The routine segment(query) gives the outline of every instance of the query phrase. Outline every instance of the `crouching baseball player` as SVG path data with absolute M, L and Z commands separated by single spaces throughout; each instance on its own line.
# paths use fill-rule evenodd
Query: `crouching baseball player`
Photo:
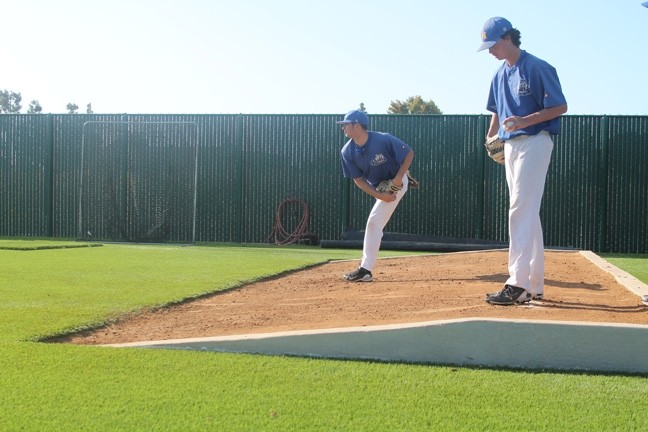
M 370 282 L 383 235 L 383 230 L 408 189 L 409 178 L 408 171 L 414 157 L 414 153 L 410 146 L 390 134 L 368 130 L 368 117 L 364 111 L 354 110 L 347 113 L 342 121 L 338 121 L 349 140 L 341 149 L 341 160 L 344 177 L 350 177 L 361 190 L 377 199 L 367 219 L 363 247 L 363 254 L 360 267 L 353 271 L 344 275 L 345 280 L 353 282 Z

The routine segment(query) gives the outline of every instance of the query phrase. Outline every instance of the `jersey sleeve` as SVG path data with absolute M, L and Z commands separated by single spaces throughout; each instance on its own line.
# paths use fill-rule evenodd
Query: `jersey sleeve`
M 407 144 L 398 138 L 394 136 L 390 135 L 390 141 L 395 158 L 398 164 L 402 164 L 406 157 L 410 153 L 411 147 Z
M 562 91 L 561 85 L 555 68 L 549 65 L 546 65 L 538 69 L 539 81 L 542 85 L 541 91 L 539 92 L 542 97 L 542 101 L 539 101 L 539 105 L 545 108 L 549 108 L 566 104 L 566 100 Z
M 343 173 L 344 177 L 355 178 L 362 177 L 363 175 L 361 170 L 354 161 L 352 156 L 348 153 L 348 146 L 345 146 L 341 152 L 341 161 Z
M 490 85 L 486 108 L 489 112 L 496 113 L 497 113 L 496 94 L 496 90 L 495 81 L 497 77 L 497 74 L 491 81 L 491 85 Z

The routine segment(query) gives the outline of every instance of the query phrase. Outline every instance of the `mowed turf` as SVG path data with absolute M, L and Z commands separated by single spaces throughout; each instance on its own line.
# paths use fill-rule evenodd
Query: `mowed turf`
M 121 349 L 37 342 L 42 338 L 92 326 L 141 308 L 162 306 L 330 259 L 358 258 L 359 251 L 295 247 L 108 245 L 97 247 L 0 251 L 0 430 L 135 431 L 175 430 L 180 431 L 313 431 L 548 430 L 646 430 L 648 426 L 648 378 L 640 376 L 492 370 L 443 366 L 394 364 L 165 350 Z

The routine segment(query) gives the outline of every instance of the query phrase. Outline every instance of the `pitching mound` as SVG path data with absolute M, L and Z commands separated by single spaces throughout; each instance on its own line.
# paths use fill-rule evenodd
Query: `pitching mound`
M 66 342 L 82 344 L 111 344 L 131 342 L 276 332 L 410 323 L 463 318 L 483 318 L 637 324 L 648 324 L 648 310 L 637 295 L 581 252 L 546 251 L 545 300 L 532 302 L 523 306 L 491 306 L 484 301 L 485 293 L 499 291 L 508 276 L 506 250 L 492 251 L 381 259 L 374 271 L 374 281 L 370 283 L 348 283 L 341 276 L 358 265 L 358 261 L 334 262 L 269 280 L 246 285 L 240 288 L 162 310 L 141 313 L 95 331 L 66 338 Z

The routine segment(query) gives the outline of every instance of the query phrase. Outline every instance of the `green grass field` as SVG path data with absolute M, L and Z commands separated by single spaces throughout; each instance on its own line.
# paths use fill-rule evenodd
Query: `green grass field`
M 106 245 L 99 247 L 81 247 L 73 242 L 60 243 L 67 248 L 53 249 L 58 241 L 0 241 L 0 431 L 432 431 L 464 430 L 469 431 L 589 431 L 648 430 L 648 378 L 644 376 L 497 370 L 440 366 L 378 363 L 167 350 L 125 349 L 41 343 L 42 338 L 93 326 L 140 308 L 161 306 L 332 259 L 357 259 L 360 251 L 294 247 L 210 245 L 188 247 L 149 245 Z M 610 256 L 610 261 L 648 283 L 648 256 Z

